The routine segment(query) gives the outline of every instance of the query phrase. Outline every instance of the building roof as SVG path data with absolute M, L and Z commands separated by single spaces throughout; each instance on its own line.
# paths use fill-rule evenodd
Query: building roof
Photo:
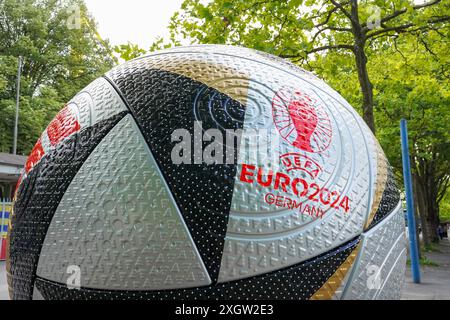
M 7 153 L 0 153 L 0 163 L 3 164 L 7 165 L 20 167 L 24 167 L 28 157 L 26 156 L 9 154 Z

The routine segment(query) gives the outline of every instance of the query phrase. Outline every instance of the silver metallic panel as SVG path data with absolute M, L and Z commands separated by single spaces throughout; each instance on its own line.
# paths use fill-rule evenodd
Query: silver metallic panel
M 333 296 L 332 295 L 332 300 L 341 300 L 346 286 L 350 278 L 350 276 L 355 265 L 353 264 L 349 269 L 347 273 L 343 279 L 341 284 L 340 285 L 336 290 Z
M 107 119 L 127 109 L 117 92 L 105 78 L 98 78 L 77 94 L 67 105 L 77 116 L 79 122 L 82 129 L 93 125 L 99 122 L 99 121 Z
M 98 78 L 82 90 L 71 100 L 67 104 L 67 106 L 73 116 L 76 118 L 80 125 L 80 130 L 91 126 L 101 121 L 109 118 L 123 111 L 127 111 L 127 108 L 117 92 L 105 78 Z M 46 129 L 40 137 L 43 150 L 48 153 L 55 147 L 51 145 Z
M 235 70 L 235 77 L 214 78 L 207 83 L 217 88 L 234 88 L 237 92 L 233 96 L 246 105 L 246 112 L 232 203 L 219 278 L 219 283 L 254 276 L 296 264 L 332 249 L 361 234 L 367 222 L 374 203 L 378 165 L 376 141 L 359 115 L 339 94 L 311 73 L 303 71 L 291 64 L 245 48 L 225 46 L 202 46 L 169 49 L 150 54 L 153 68 L 176 65 L 180 61 L 194 61 L 198 64 L 229 66 Z M 313 140 L 313 146 L 319 152 L 309 152 L 293 147 L 292 143 L 281 138 L 274 117 L 274 98 L 281 90 L 299 89 L 315 99 L 321 111 L 319 115 L 328 117 L 333 134 L 329 148 L 323 148 Z M 271 205 L 264 200 L 268 193 L 296 199 L 290 194 L 254 184 L 243 183 L 239 179 L 243 164 L 251 164 L 263 169 L 287 174 L 293 178 L 303 178 L 308 182 L 350 198 L 350 211 L 335 210 L 307 199 L 300 199 L 304 208 L 315 208 L 324 213 L 322 218 L 317 219 L 293 209 Z M 302 171 L 289 171 L 282 165 L 281 156 L 288 153 L 296 153 L 313 160 L 321 167 L 321 171 L 315 178 Z M 243 146 L 246 140 L 251 140 L 254 129 L 259 130 L 256 134 L 267 146 L 257 150 Z M 265 139 L 260 130 L 266 130 L 267 135 L 278 136 L 279 140 L 273 144 L 272 137 Z M 246 80 L 239 82 L 243 75 Z
M 41 137 L 41 141 L 42 147 L 45 153 L 46 153 L 50 152 L 53 147 L 51 145 L 47 132 L 47 130 L 46 130 L 42 133 Z
M 406 260 L 406 249 L 405 226 L 404 214 L 400 204 L 388 217 L 375 227 L 362 235 L 362 247 L 342 297 L 344 299 L 356 300 L 387 299 L 399 299 L 403 281 L 400 281 L 404 276 Z
M 33 300 L 45 300 L 40 292 L 36 287 L 37 286 L 34 286 L 33 291 L 32 301 Z
M 400 254 L 397 258 L 392 269 L 390 271 L 388 275 L 381 288 L 374 297 L 374 299 L 379 300 L 400 300 L 403 287 L 405 279 L 405 268 L 407 260 L 407 252 L 406 247 Z
M 248 92 L 246 115 L 239 153 L 239 159 L 232 203 L 219 278 L 219 283 L 254 276 L 296 264 L 330 250 L 361 234 L 372 205 L 376 173 L 376 150 L 373 137 L 364 133 L 368 128 L 350 105 L 320 80 L 312 76 L 292 73 L 287 69 L 276 68 L 273 63 L 262 58 L 244 61 L 228 55 L 227 59 L 235 59 L 234 65 L 240 65 L 239 69 L 251 74 Z M 284 90 L 298 90 L 313 98 L 319 118 L 329 120 L 322 120 L 333 133 L 328 148 L 314 139 L 311 144 L 315 151 L 309 152 L 299 149 L 281 135 L 275 114 L 274 97 Z M 342 200 L 346 195 L 350 200 L 350 210 L 346 212 L 306 198 L 300 198 L 292 193 L 274 189 L 273 184 L 269 187 L 264 187 L 256 183 L 241 182 L 242 164 L 250 164 L 262 169 L 266 173 L 270 171 L 283 173 L 291 177 L 291 181 L 296 178 L 303 178 L 309 185 L 316 184 L 322 189 L 327 189 L 340 195 Z M 295 154 L 304 159 L 314 161 L 321 169 L 315 177 L 302 170 L 291 170 L 284 165 L 282 159 L 285 154 Z M 268 203 L 265 197 L 269 194 L 282 197 L 282 201 L 289 199 L 298 201 L 302 206 L 300 210 Z M 257 150 L 247 143 L 255 135 L 254 130 L 258 130 L 257 136 L 260 142 Z M 306 208 L 319 211 L 324 214 L 321 218 L 313 217 Z M 267 139 L 262 138 L 261 130 L 267 130 Z
M 186 226 L 173 200 L 145 141 L 133 119 L 129 114 L 104 138 L 80 169 L 62 199 L 54 216 L 43 245 L 37 271 L 39 277 L 65 284 L 70 272 L 79 267 L 80 287 L 104 289 L 131 290 L 156 290 L 195 287 L 211 284 L 210 279 Z

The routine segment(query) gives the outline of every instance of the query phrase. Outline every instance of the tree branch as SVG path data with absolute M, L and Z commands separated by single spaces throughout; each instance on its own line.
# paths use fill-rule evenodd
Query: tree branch
M 334 0 L 330 0 L 332 4 L 336 7 L 346 16 L 354 23 L 357 23 L 353 18 L 349 12 L 344 8 L 342 4 Z
M 321 22 L 314 26 L 316 28 L 318 28 L 322 26 L 327 24 L 329 21 L 333 13 L 337 11 L 338 9 L 339 8 L 335 7 L 333 9 L 327 12 L 327 16 L 325 20 L 326 21 Z
M 441 203 L 440 202 L 443 198 L 445 195 L 447 190 L 450 186 L 450 178 L 447 176 L 443 177 L 445 178 L 440 179 L 438 186 L 438 194 L 436 200 L 437 203 Z
M 304 54 L 307 55 L 318 52 L 326 50 L 341 49 L 345 49 L 349 50 L 354 51 L 354 47 L 351 45 L 341 44 L 338 44 L 334 45 L 327 45 L 311 49 L 311 50 L 305 52 Z M 301 58 L 305 56 L 303 55 L 298 54 L 296 55 L 280 55 L 281 58 Z
M 398 10 L 393 12 L 393 13 L 388 15 L 384 17 L 379 20 L 380 24 L 380 25 L 393 19 L 407 12 L 407 8 L 405 8 Z M 434 0 L 429 2 L 417 5 L 412 6 L 413 11 L 414 10 L 418 10 L 427 7 L 432 6 L 441 2 L 441 0 Z M 365 32 L 367 32 L 371 29 L 368 28 L 366 23 L 363 23 L 362 26 Z
M 369 34 L 367 34 L 366 38 L 368 39 L 376 36 L 379 35 L 390 32 L 391 31 L 395 31 L 398 33 L 402 32 L 402 31 L 411 27 L 415 25 L 412 23 L 407 24 L 398 26 L 388 27 L 378 30 Z
M 324 31 L 328 30 L 335 31 L 348 32 L 352 32 L 352 29 L 348 28 L 334 27 L 326 27 L 317 31 L 312 38 L 311 43 L 314 43 L 317 37 Z
M 438 57 L 437 56 L 431 49 L 428 45 L 426 41 L 420 37 L 419 36 L 419 40 L 423 45 L 426 51 L 433 55 L 434 57 Z
M 441 17 L 437 18 L 439 19 L 429 20 L 428 23 L 430 25 L 426 25 L 418 27 L 412 30 L 407 30 L 410 28 L 415 26 L 415 24 L 413 23 L 403 24 L 405 25 L 387 27 L 373 32 L 366 35 L 367 40 L 368 39 L 378 35 L 381 35 L 389 32 L 394 31 L 397 33 L 411 32 L 423 30 L 435 30 L 432 26 L 432 25 L 443 22 L 450 21 L 450 16 L 445 16 Z
M 282 32 L 284 27 L 287 22 L 288 18 L 288 15 L 286 15 L 286 17 L 282 23 L 278 32 L 273 41 L 275 45 L 276 45 L 276 44 L 278 40 L 281 35 L 281 31 Z
M 315 48 L 307 52 L 307 54 L 309 54 L 322 51 L 324 50 L 341 49 L 345 49 L 349 50 L 354 51 L 354 46 L 350 45 L 339 44 L 337 45 L 328 45 Z

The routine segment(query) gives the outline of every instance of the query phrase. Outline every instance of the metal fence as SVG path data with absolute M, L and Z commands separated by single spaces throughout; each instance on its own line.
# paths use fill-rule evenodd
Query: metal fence
M 9 199 L 0 199 L 0 261 L 5 260 L 6 258 L 6 240 L 8 229 L 9 222 L 12 209 L 12 201 Z

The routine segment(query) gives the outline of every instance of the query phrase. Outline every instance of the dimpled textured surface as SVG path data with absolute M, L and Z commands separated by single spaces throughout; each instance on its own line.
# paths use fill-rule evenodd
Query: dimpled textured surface
M 68 104 L 68 107 L 76 109 L 76 113 L 78 114 L 79 121 L 82 127 L 89 127 L 103 120 L 108 119 L 118 113 L 128 110 L 117 92 L 105 78 L 98 78 L 85 88 L 78 93 Z
M 383 194 L 377 210 L 373 219 L 368 229 L 372 228 L 382 221 L 385 218 L 395 209 L 400 201 L 400 196 L 393 172 L 392 167 L 388 166 L 387 171 L 387 178 Z
M 66 286 L 43 279 L 36 278 L 36 286 L 42 296 L 46 299 L 70 299 L 83 300 L 87 299 L 102 300 L 118 299 L 123 300 L 146 300 L 189 299 L 193 300 L 220 299 L 235 299 L 243 300 L 262 299 L 279 300 L 283 299 L 290 300 L 307 300 L 315 291 L 319 289 L 322 285 L 348 257 L 358 245 L 359 239 L 355 239 L 325 254 L 298 265 L 259 276 L 210 286 L 191 289 L 156 291 L 119 291 L 95 290 L 84 288 L 77 290 L 69 290 Z
M 393 212 L 373 228 L 366 232 L 362 236 L 362 246 L 360 255 L 355 265 L 343 294 L 343 299 L 362 299 L 366 300 L 375 299 L 399 299 L 404 277 L 404 266 L 406 262 L 406 244 L 404 212 L 399 204 Z
M 80 268 L 81 286 L 91 288 L 133 290 L 153 290 L 203 286 L 210 284 L 210 280 L 186 227 L 172 199 L 143 138 L 131 116 L 127 115 L 108 134 L 85 161 L 62 198 L 48 230 L 41 253 L 37 273 L 39 277 L 61 283 L 67 283 L 67 266 L 74 265 Z
M 314 75 L 284 60 L 246 48 L 216 45 L 199 45 L 164 50 L 128 62 L 115 68 L 83 90 L 67 104 L 67 114 L 79 122 L 81 131 L 62 140 L 63 145 L 95 127 L 106 126 L 89 148 L 77 155 L 50 157 L 54 151 L 47 131 L 42 135 L 40 141 L 45 154 L 25 178 L 18 192 L 18 217 L 11 230 L 10 286 L 13 298 L 76 299 L 318 299 L 364 298 L 377 299 L 398 297 L 405 267 L 404 243 L 400 239 L 404 233 L 398 216 L 399 194 L 388 162 L 376 139 L 359 115 L 339 94 Z M 70 156 L 81 160 L 69 172 L 65 167 L 53 169 L 58 175 L 67 175 L 58 186 L 52 172 L 46 180 L 39 173 L 46 166 L 61 166 Z M 81 266 L 81 290 L 70 290 L 65 283 L 67 265 Z M 193 163 L 175 163 L 172 158 L 180 137 L 178 129 L 189 135 L 181 140 L 192 147 L 191 154 L 183 152 L 183 159 Z M 202 154 L 211 148 L 211 139 L 223 151 L 225 163 L 207 163 Z M 370 290 L 364 267 L 379 264 L 383 280 Z M 227 147 L 218 139 L 228 137 L 228 130 L 236 130 L 237 143 Z M 246 175 L 244 168 L 253 168 L 251 175 Z M 174 237 L 165 228 L 178 231 Z M 154 190 L 162 191 L 154 199 Z M 112 124 L 103 119 L 117 119 Z
M 225 135 L 224 128 L 240 129 L 243 123 L 244 107 L 238 102 L 212 88 L 184 76 L 165 71 L 146 68 L 146 58 L 140 60 L 136 60 L 115 69 L 108 75 L 116 84 L 130 107 L 179 207 L 212 280 L 216 280 L 218 275 L 232 194 L 236 169 L 236 164 L 208 165 L 204 163 L 200 164 L 185 164 L 177 165 L 172 162 L 171 152 L 174 145 L 171 141 L 171 135 L 174 130 L 183 128 L 192 133 L 196 117 L 203 122 L 203 130 L 218 129 Z M 230 114 L 238 119 L 234 121 Z M 228 112 L 224 112 L 225 104 Z
M 50 223 L 58 205 L 71 181 L 89 155 L 108 132 L 125 114 L 119 114 L 86 129 L 70 137 L 59 144 L 50 153 L 46 154 L 20 185 L 12 216 L 12 227 L 9 234 L 9 255 L 7 267 L 8 277 L 8 283 L 11 289 L 13 299 L 31 299 L 34 279 L 41 249 Z
M 335 98 L 336 94 L 308 73 L 302 74 L 303 78 L 272 65 L 274 62 L 252 53 L 259 61 L 236 56 L 242 49 L 235 50 L 225 47 L 223 51 L 214 53 L 203 47 L 169 50 L 173 54 L 155 55 L 136 60 L 130 64 L 111 72 L 109 76 L 118 86 L 137 116 L 139 123 L 145 123 L 144 133 L 149 132 L 155 137 L 162 125 L 153 130 L 149 125 L 147 109 L 155 107 L 143 97 L 140 90 L 130 86 L 138 81 L 141 85 L 153 77 L 161 68 L 191 75 L 193 62 L 189 62 L 185 69 L 180 68 L 180 61 L 206 61 L 211 65 L 230 65 L 239 70 L 238 79 L 249 75 L 243 132 L 242 140 L 246 138 L 246 131 L 253 129 L 273 129 L 272 108 L 272 97 L 281 88 L 302 88 L 322 102 L 328 113 L 334 116 L 332 127 L 338 133 L 332 151 L 328 151 L 328 159 L 324 158 L 325 172 L 318 178 L 320 183 L 331 186 L 349 194 L 354 199 L 353 209 L 350 215 L 339 213 L 328 215 L 324 221 L 313 222 L 291 210 L 264 212 L 263 192 L 256 187 L 235 182 L 227 233 L 220 270 L 219 281 L 223 282 L 259 274 L 298 263 L 339 245 L 353 238 L 362 232 L 370 206 L 372 189 L 370 181 L 377 173 L 371 172 L 370 155 L 365 137 L 362 133 L 364 125 L 351 106 Z M 215 125 L 221 125 L 216 114 L 220 114 L 220 109 L 210 108 L 209 113 L 214 116 Z M 220 88 L 228 79 L 226 73 L 219 83 L 215 78 L 211 83 Z M 292 147 L 283 145 L 281 153 L 292 151 Z M 241 159 L 247 159 L 245 152 L 241 146 L 240 155 Z M 187 224 L 195 228 L 199 228 L 197 220 Z M 131 79 L 131 74 L 144 74 L 137 79 Z M 258 164 L 271 162 L 266 159 L 259 159 Z M 153 87 L 153 92 L 163 95 L 157 87 Z M 193 115 L 202 115 L 207 114 L 207 109 Z M 191 188 L 192 192 L 202 194 L 200 190 Z M 206 264 L 214 264 L 214 270 L 217 270 L 217 261 Z M 193 127 L 184 122 L 180 127 Z M 266 226 L 270 230 L 261 230 L 262 225 Z M 268 150 L 267 154 L 272 155 L 274 150 Z M 188 206 L 183 212 L 190 211 Z M 169 175 L 174 169 L 168 169 Z M 199 105 L 194 102 L 194 109 Z M 198 244 L 201 253 L 202 245 Z M 193 237 L 197 240 L 194 230 Z M 228 125 L 223 128 L 233 128 Z M 166 173 L 166 167 L 161 170 Z M 154 146 L 150 143 L 152 151 Z
M 77 121 L 82 129 L 87 128 L 103 120 L 108 119 L 121 112 L 127 111 L 128 110 L 116 91 L 107 80 L 103 78 L 99 78 L 80 91 L 78 94 L 67 103 L 66 107 Z M 48 130 L 45 130 L 41 136 L 42 147 L 46 153 L 51 151 L 52 147 L 48 134 Z
M 351 107 L 338 101 L 326 90 L 310 80 L 310 76 L 299 74 L 293 75 L 276 67 L 254 62 L 245 63 L 255 70 L 251 77 L 242 142 L 249 138 L 253 130 L 273 130 L 274 125 L 272 96 L 284 88 L 300 88 L 318 103 L 330 117 L 331 126 L 334 142 L 328 149 L 314 158 L 324 171 L 315 178 L 307 176 L 303 171 L 288 172 L 279 159 L 280 155 L 298 152 L 296 147 L 281 139 L 274 150 L 274 144 L 268 143 L 266 153 L 270 158 L 259 156 L 252 158 L 253 150 L 241 144 L 239 163 L 251 163 L 268 170 L 272 167 L 275 171 L 306 179 L 307 181 L 347 195 L 351 198 L 352 206 L 348 214 L 321 206 L 327 213 L 322 219 L 314 219 L 307 215 L 298 214 L 298 210 L 274 207 L 263 200 L 268 191 L 277 194 L 275 190 L 239 181 L 240 171 L 239 166 L 235 185 L 219 278 L 220 282 L 239 279 L 267 272 L 299 263 L 340 245 L 359 235 L 363 229 L 371 201 L 371 180 L 375 175 L 376 164 L 371 164 L 369 142 L 363 134 L 364 127 L 359 117 Z M 313 201 L 303 201 L 304 206 L 315 206 Z M 292 196 L 286 193 L 280 192 L 281 195 Z

